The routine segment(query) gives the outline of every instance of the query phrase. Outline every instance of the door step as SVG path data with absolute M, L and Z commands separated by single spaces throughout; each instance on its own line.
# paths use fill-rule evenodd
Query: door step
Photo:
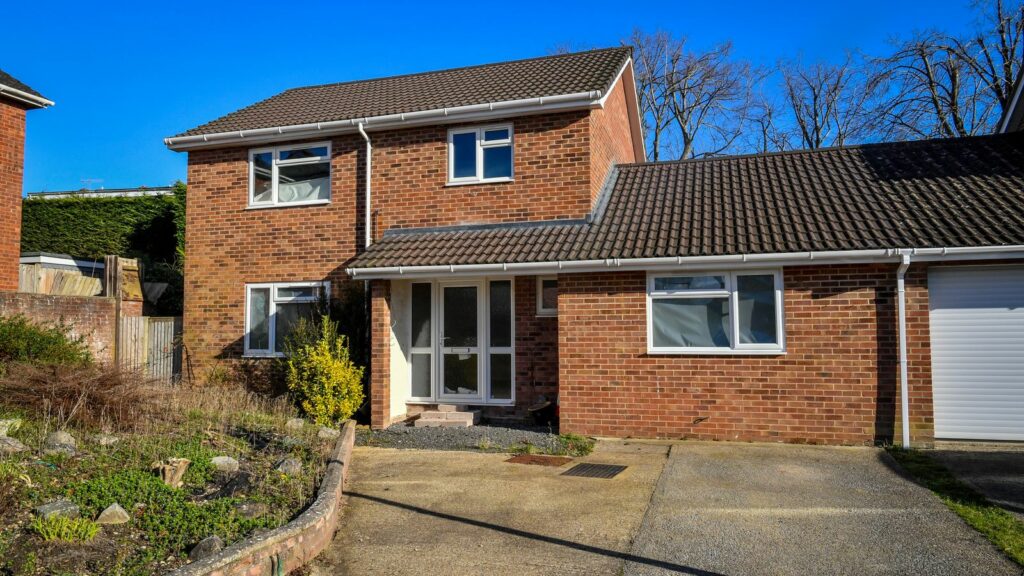
M 422 412 L 414 422 L 414 427 L 467 427 L 480 423 L 481 410 L 470 410 L 463 407 L 452 407 L 459 410 L 442 411 L 440 405 L 438 410 Z

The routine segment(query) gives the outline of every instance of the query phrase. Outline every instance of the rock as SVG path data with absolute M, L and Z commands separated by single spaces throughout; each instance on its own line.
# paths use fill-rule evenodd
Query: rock
M 241 502 L 235 505 L 236 513 L 241 517 L 247 519 L 257 518 L 268 513 L 269 508 L 266 504 L 257 502 Z
M 117 444 L 120 440 L 120 438 L 116 436 L 108 434 L 98 434 L 94 437 L 94 441 L 101 446 L 111 446 Z
M 165 484 L 173 488 L 180 488 L 183 484 L 183 477 L 191 463 L 190 460 L 183 458 L 171 458 L 165 461 L 153 463 L 152 467 L 161 478 Z
M 233 473 L 238 471 L 239 467 L 239 462 L 234 458 L 227 456 L 218 456 L 211 459 L 211 462 L 217 471 L 228 473 Z
M 22 421 L 19 419 L 13 418 L 15 419 L 0 419 L 0 436 L 5 436 L 16 431 L 20 428 Z
M 317 435 L 319 439 L 330 440 L 335 440 L 340 436 L 341 432 L 336 429 L 324 426 L 320 428 Z
M 211 556 L 222 550 L 225 546 L 223 541 L 218 536 L 211 536 L 202 540 L 193 547 L 189 554 L 189 561 L 195 562 Z
M 238 473 L 221 488 L 209 497 L 213 499 L 219 498 L 234 497 L 237 495 L 246 493 L 251 488 L 251 477 L 249 473 L 244 471 Z
M 27 446 L 15 439 L 4 436 L 0 436 L 0 455 L 10 455 L 28 450 Z
M 302 471 L 302 462 L 295 458 L 286 458 L 279 462 L 275 469 L 279 472 L 290 476 L 299 475 Z
M 305 446 L 306 442 L 300 439 L 288 436 L 287 436 L 280 439 L 279 443 L 285 448 L 290 448 L 298 446 Z
M 294 431 L 302 431 L 305 425 L 305 420 L 301 418 L 292 418 L 287 421 L 286 425 L 286 429 Z
M 54 431 L 47 435 L 43 444 L 43 454 L 50 455 L 63 454 L 70 457 L 74 456 L 77 452 L 77 441 L 72 435 L 64 431 Z
M 119 524 L 123 524 L 130 521 L 130 516 L 119 504 L 115 502 L 101 512 L 96 521 L 96 523 L 103 525 Z
M 60 499 L 43 504 L 34 509 L 34 513 L 41 518 L 46 519 L 57 517 L 76 518 L 80 515 L 80 510 L 78 506 L 69 500 Z

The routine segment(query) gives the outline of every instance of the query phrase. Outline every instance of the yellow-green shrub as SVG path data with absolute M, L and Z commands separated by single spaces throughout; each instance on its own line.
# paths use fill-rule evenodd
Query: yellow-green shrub
M 327 425 L 349 419 L 362 404 L 364 399 L 362 380 L 364 369 L 355 365 L 350 358 L 346 338 L 338 333 L 338 325 L 325 316 L 319 322 L 319 331 L 314 338 L 308 338 L 309 333 L 302 327 L 295 332 L 308 335 L 288 347 L 287 372 L 286 380 L 289 391 L 305 414 L 318 424 Z

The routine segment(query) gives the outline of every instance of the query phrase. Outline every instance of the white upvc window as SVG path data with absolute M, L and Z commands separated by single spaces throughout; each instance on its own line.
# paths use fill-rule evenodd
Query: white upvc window
M 300 319 L 313 320 L 317 312 L 318 302 L 329 293 L 329 282 L 284 282 L 282 283 L 255 283 L 246 285 L 244 355 L 249 356 L 282 356 L 286 337 L 290 334 Z
M 785 352 L 782 274 L 780 270 L 745 270 L 741 271 L 692 271 L 673 273 L 650 273 L 647 279 L 647 326 L 648 352 L 654 354 L 780 354 Z
M 319 142 L 255 149 L 249 150 L 249 206 L 253 208 L 323 204 L 330 202 L 331 192 L 331 147 L 330 142 Z
M 463 184 L 513 181 L 513 124 L 501 124 L 467 128 L 453 128 L 448 131 L 448 184 Z
M 537 316 L 557 316 L 558 312 L 558 280 L 557 276 L 538 276 L 536 283 L 536 312 Z

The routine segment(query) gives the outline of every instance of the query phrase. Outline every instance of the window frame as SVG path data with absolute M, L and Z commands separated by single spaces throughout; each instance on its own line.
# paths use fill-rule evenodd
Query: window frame
M 515 175 L 515 151 L 514 147 L 515 137 L 512 123 L 504 123 L 479 126 L 450 128 L 447 137 L 447 185 L 455 185 L 508 182 L 514 181 Z M 475 158 L 476 168 L 474 176 L 454 177 L 454 164 L 455 160 L 454 147 L 454 136 L 468 133 L 475 133 Z M 510 175 L 506 177 L 485 178 L 483 174 L 484 166 L 484 150 L 488 148 L 496 148 L 508 146 L 510 150 Z M 508 138 L 496 141 L 484 142 L 484 133 L 494 130 L 508 130 Z
M 319 142 L 292 144 L 269 147 L 255 148 L 248 150 L 248 186 L 247 209 L 320 205 L 331 203 L 333 171 L 332 162 L 332 149 L 330 141 Z M 328 195 L 326 199 L 309 200 L 298 202 L 280 202 L 278 197 L 279 179 L 279 167 L 284 166 L 290 166 L 316 164 L 326 163 L 328 167 L 327 187 Z M 271 153 L 271 201 L 254 202 L 255 169 L 254 156 L 266 153 Z M 281 153 L 293 150 L 314 148 L 327 147 L 326 156 L 320 156 L 290 160 L 280 160 Z
M 735 270 L 688 270 L 665 272 L 649 272 L 647 276 L 646 291 L 646 333 L 648 354 L 657 355 L 786 355 L 784 296 L 784 281 L 782 269 L 737 269 Z M 661 299 L 700 298 L 723 298 L 728 298 L 730 320 L 729 324 L 731 347 L 687 347 L 670 346 L 655 347 L 653 340 L 653 301 Z M 777 344 L 744 344 L 739 341 L 739 301 L 737 287 L 737 278 L 741 276 L 761 276 L 772 275 L 774 282 Z M 721 289 L 666 290 L 654 290 L 655 278 L 678 277 L 679 276 L 720 276 L 724 278 L 725 286 Z
M 558 317 L 558 312 L 557 301 L 555 308 L 545 308 L 543 305 L 543 282 L 546 280 L 553 280 L 557 283 L 559 279 L 557 275 L 547 275 L 543 276 L 538 276 L 536 280 L 536 315 L 540 317 Z
M 277 282 L 249 283 L 245 284 L 243 357 L 266 358 L 278 358 L 284 356 L 283 352 L 276 352 L 276 324 L 277 308 L 279 304 L 309 303 L 318 302 L 322 297 L 330 295 L 330 281 L 301 281 L 299 282 Z M 268 349 L 250 349 L 250 335 L 251 323 L 250 310 L 251 292 L 256 289 L 268 289 L 270 293 L 268 301 Z M 278 289 L 293 287 L 319 287 L 321 291 L 312 297 L 278 297 Z

